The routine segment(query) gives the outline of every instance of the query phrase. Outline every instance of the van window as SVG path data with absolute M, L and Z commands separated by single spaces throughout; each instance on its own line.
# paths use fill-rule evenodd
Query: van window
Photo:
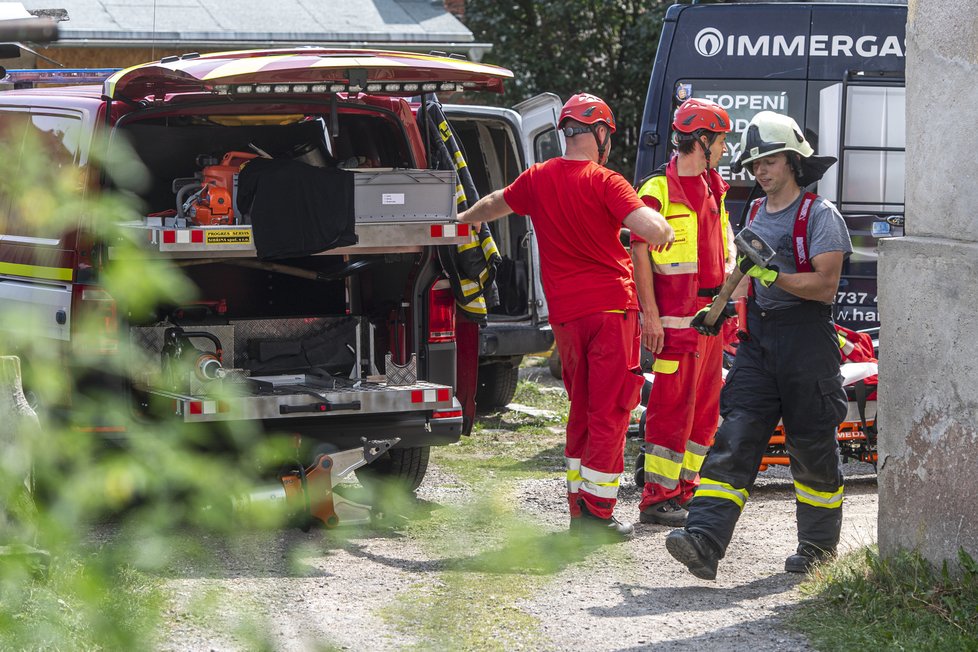
M 60 167 L 77 163 L 79 158 L 79 148 L 81 133 L 81 121 L 79 116 L 45 114 L 34 111 L 31 117 L 30 127 L 38 142 L 44 149 L 50 162 Z
M 17 180 L 30 149 L 36 149 L 35 155 L 43 156 L 45 165 L 51 166 L 51 171 L 72 168 L 78 162 L 82 123 L 80 115 L 19 111 L 0 114 L 0 137 L 7 147 L 3 169 L 5 180 L 0 189 L 0 232 L 9 235 L 58 238 L 63 230 L 63 226 L 46 220 L 52 216 L 35 214 L 13 202 L 11 198 L 11 190 Z
M 4 107 L 0 112 L 0 234 L 11 234 L 9 229 L 10 195 L 11 183 L 15 181 L 19 171 L 24 139 L 29 123 L 29 111 Z
M 555 128 L 551 128 L 537 134 L 534 138 L 534 153 L 536 162 L 541 162 L 562 155 L 558 134 Z
M 904 209 L 905 145 L 905 88 L 901 85 L 878 83 L 862 84 L 858 83 L 837 83 L 810 90 L 809 97 L 818 99 L 818 125 L 823 138 L 819 153 L 836 157 L 840 162 L 831 168 L 818 185 L 819 193 L 836 204 L 843 213 L 903 214 Z M 846 107 L 842 107 L 843 95 L 846 99 Z M 810 100 L 809 114 L 813 111 Z

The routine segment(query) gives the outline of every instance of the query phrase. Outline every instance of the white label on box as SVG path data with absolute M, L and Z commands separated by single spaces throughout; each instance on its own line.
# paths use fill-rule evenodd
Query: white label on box
M 382 193 L 382 204 L 387 205 L 403 205 L 405 202 L 405 193 Z

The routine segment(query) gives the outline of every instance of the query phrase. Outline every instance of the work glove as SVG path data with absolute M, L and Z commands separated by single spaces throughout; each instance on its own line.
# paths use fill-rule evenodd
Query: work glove
M 719 314 L 715 323 L 711 326 L 708 326 L 703 322 L 717 298 L 715 295 L 712 302 L 695 314 L 691 321 L 691 327 L 700 334 L 706 336 L 715 336 L 719 335 L 722 325 L 728 318 L 736 315 L 736 307 L 734 301 L 728 301 L 723 309 Z
M 775 283 L 780 271 L 778 267 L 774 265 L 768 265 L 766 268 L 758 266 L 747 256 L 740 255 L 737 260 L 738 266 L 745 275 L 755 278 L 765 287 L 769 287 Z

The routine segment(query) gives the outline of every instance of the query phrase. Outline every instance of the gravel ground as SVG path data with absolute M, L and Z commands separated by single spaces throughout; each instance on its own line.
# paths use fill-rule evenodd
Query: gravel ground
M 595 551 L 548 577 L 539 590 L 516 606 L 536 619 L 544 644 L 534 643 L 533 648 L 560 650 L 685 650 L 700 645 L 735 652 L 811 649 L 804 638 L 784 627 L 782 617 L 802 599 L 797 587 L 802 577 L 783 573 L 784 560 L 796 547 L 793 491 L 787 469 L 773 467 L 761 474 L 715 582 L 697 580 L 667 554 L 663 543 L 669 528 L 638 524 L 635 540 Z M 420 643 L 409 633 L 392 628 L 382 615 L 397 599 L 439 585 L 443 562 L 405 534 L 387 531 L 356 532 L 294 531 L 247 534 L 236 548 L 221 552 L 222 566 L 202 572 L 191 564 L 175 570 L 165 583 L 173 595 L 160 650 L 248 650 L 244 631 L 262 631 L 277 650 L 366 650 L 399 649 Z M 848 464 L 842 550 L 856 548 L 876 541 L 877 496 L 875 478 L 869 465 Z M 566 530 L 567 518 L 563 482 L 556 471 L 553 479 L 523 480 L 517 488 L 519 509 L 539 523 L 542 533 Z M 421 504 L 436 510 L 440 505 L 460 505 L 473 498 L 463 484 L 438 467 L 436 451 L 429 472 L 417 495 Z M 631 479 L 625 479 L 617 512 L 622 519 L 636 519 L 640 492 Z M 524 375 L 554 386 L 539 369 L 528 369 Z M 195 606 L 208 599 L 212 609 L 205 618 Z

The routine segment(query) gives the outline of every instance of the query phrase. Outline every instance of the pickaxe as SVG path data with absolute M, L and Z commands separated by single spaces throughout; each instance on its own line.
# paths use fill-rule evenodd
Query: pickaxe
M 710 327 L 714 325 L 746 271 L 755 265 L 765 269 L 777 252 L 747 226 L 736 235 L 734 242 L 739 253 L 745 257 L 741 263 L 736 266 L 713 301 L 710 309 L 703 321 L 705 326 Z

